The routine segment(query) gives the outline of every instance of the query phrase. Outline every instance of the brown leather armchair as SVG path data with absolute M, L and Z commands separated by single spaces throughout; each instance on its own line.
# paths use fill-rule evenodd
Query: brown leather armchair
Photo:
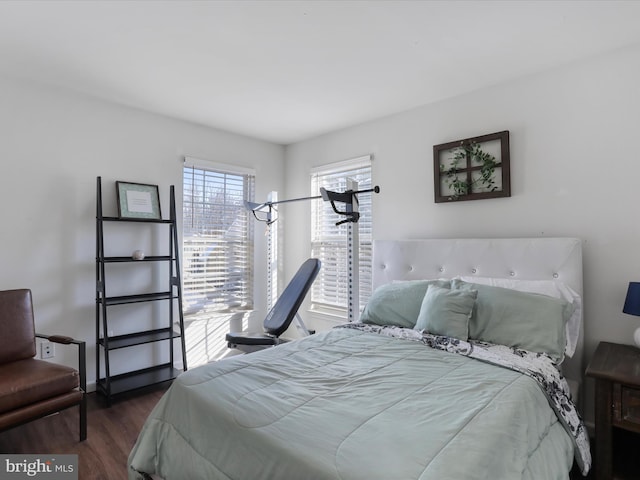
M 87 435 L 86 416 L 86 346 L 84 341 L 75 340 L 69 337 L 43 335 L 35 333 L 31 291 L 27 289 L 0 291 L 0 432 L 76 405 L 79 407 L 80 442 L 85 440 Z M 79 354 L 78 369 L 52 363 L 34 358 L 36 351 L 36 337 L 44 338 L 56 343 L 77 345 Z

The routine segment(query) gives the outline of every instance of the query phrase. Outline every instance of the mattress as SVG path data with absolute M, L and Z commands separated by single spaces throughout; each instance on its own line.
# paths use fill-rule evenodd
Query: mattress
M 129 457 L 129 479 L 140 479 L 152 474 L 165 479 L 422 479 L 567 479 L 576 454 L 582 467 L 588 469 L 589 456 L 578 445 L 583 426 L 579 420 L 558 416 L 547 391 L 533 375 L 491 363 L 490 353 L 473 358 L 468 353 L 484 349 L 463 342 L 447 343 L 446 337 L 428 338 L 412 330 L 364 327 L 338 328 L 270 349 L 205 365 L 180 375 L 149 416 Z

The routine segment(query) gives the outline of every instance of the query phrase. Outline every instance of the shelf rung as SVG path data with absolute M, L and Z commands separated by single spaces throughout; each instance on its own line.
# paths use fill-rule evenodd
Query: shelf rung
M 114 305 L 136 303 L 152 301 L 159 300 L 166 300 L 174 298 L 178 298 L 170 292 L 158 292 L 156 293 L 149 293 L 133 295 L 119 296 L 108 297 L 99 300 L 100 302 L 105 301 L 106 305 Z
M 175 379 L 181 372 L 168 363 L 148 368 L 134 371 L 110 377 L 110 391 L 111 395 L 115 395 L 129 391 L 164 382 Z M 97 383 L 97 387 L 99 392 L 105 395 L 107 394 L 107 382 L 105 378 L 101 378 Z
M 148 223 L 167 224 L 174 223 L 169 219 L 158 219 L 136 218 L 130 218 L 110 217 L 104 216 L 102 217 L 97 217 L 97 221 L 119 222 L 142 223 Z
M 140 332 L 108 337 L 106 342 L 104 338 L 99 338 L 98 343 L 104 347 L 107 342 L 108 344 L 108 349 L 111 350 L 161 341 L 172 339 L 180 338 L 181 334 L 178 332 L 170 328 L 163 328 Z
M 106 263 L 135 263 L 146 262 L 165 261 L 169 261 L 173 259 L 169 256 L 147 256 L 140 260 L 136 260 L 129 256 L 115 256 L 111 257 L 104 257 L 102 260 Z M 97 261 L 101 261 L 98 258 Z

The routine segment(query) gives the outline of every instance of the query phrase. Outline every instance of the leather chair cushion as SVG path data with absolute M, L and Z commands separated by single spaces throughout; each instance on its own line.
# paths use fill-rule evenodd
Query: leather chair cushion
M 0 431 L 26 422 L 47 415 L 54 413 L 66 408 L 79 404 L 83 398 L 83 392 L 79 389 L 33 404 L 28 405 L 22 408 L 3 413 L 0 413 Z
M 79 385 L 79 373 L 74 369 L 66 366 L 55 364 L 41 360 L 30 358 L 0 365 L 0 414 L 18 408 L 68 393 Z
M 19 360 L 34 357 L 36 353 L 34 323 L 31 291 L 27 289 L 0 291 L 0 364 Z

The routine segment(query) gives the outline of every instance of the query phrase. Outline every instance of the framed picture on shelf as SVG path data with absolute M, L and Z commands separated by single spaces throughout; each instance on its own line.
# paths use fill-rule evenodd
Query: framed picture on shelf
M 119 218 L 133 218 L 158 220 L 162 218 L 161 214 L 159 196 L 159 190 L 157 185 L 152 185 L 120 181 L 116 181 L 118 213 Z

